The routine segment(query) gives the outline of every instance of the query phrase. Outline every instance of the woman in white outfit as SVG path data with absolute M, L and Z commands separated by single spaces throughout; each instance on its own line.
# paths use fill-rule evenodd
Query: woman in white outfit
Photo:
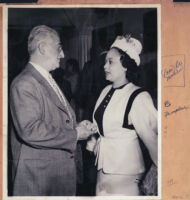
M 145 171 L 144 161 L 139 143 L 139 136 L 146 146 L 153 162 L 157 167 L 157 112 L 154 106 L 150 95 L 145 91 L 130 82 L 130 76 L 140 64 L 140 59 L 139 54 L 141 53 L 142 47 L 140 42 L 134 38 L 128 37 L 118 36 L 107 53 L 106 58 L 106 62 L 104 67 L 106 79 L 113 83 L 104 88 L 96 104 L 93 116 L 94 120 L 98 127 L 99 138 L 92 137 L 87 144 L 87 149 L 94 152 L 96 156 L 96 162 L 98 171 L 97 176 L 96 195 L 117 195 L 136 196 L 140 195 L 138 184 Z

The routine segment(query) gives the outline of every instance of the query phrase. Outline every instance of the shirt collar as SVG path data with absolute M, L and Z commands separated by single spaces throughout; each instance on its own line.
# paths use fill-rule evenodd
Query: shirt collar
M 30 61 L 29 63 L 32 64 L 35 69 L 46 79 L 48 79 L 48 78 L 50 74 L 50 73 L 38 64 L 35 63 Z
M 115 88 L 111 87 L 115 90 L 118 89 L 122 89 L 123 88 L 131 82 L 127 82 L 129 83 L 126 83 L 118 87 Z

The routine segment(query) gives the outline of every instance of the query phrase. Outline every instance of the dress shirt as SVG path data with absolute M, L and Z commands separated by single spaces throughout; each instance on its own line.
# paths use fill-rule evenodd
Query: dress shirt
M 68 107 L 68 105 L 66 99 L 64 95 L 60 89 L 56 82 L 48 71 L 43 68 L 39 65 L 30 61 L 29 63 L 33 65 L 36 70 L 46 79 L 57 95 L 62 103 L 64 104 L 67 110 L 69 116 L 72 121 L 73 121 L 72 115 Z
M 49 78 L 50 73 L 42 67 L 39 65 L 35 63 L 30 61 L 29 63 L 32 64 L 33 67 L 47 80 L 50 85 L 51 85 L 48 76 Z

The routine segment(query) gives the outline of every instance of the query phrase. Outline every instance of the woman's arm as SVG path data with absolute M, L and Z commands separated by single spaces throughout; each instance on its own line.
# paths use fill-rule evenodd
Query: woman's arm
M 151 158 L 156 166 L 157 166 L 158 158 L 158 149 L 157 130 L 157 112 L 153 104 L 153 102 L 151 96 L 146 92 L 141 92 L 135 99 L 131 108 L 131 110 L 129 114 L 129 118 L 134 126 L 137 133 L 144 143 L 148 149 L 150 154 Z
M 86 149 L 89 151 L 94 153 L 95 156 L 97 153 L 97 140 L 98 140 L 96 136 L 94 135 L 93 134 L 87 142 Z

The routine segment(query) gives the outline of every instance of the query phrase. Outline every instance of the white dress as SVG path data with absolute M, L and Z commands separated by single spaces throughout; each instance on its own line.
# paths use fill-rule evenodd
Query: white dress
M 102 92 L 96 104 L 94 112 L 94 123 L 97 123 L 98 127 L 98 131 L 100 136 L 96 141 L 94 137 L 87 143 L 87 149 L 95 152 L 96 158 L 97 170 L 106 175 L 106 177 L 101 175 L 101 177 L 97 180 L 102 182 L 102 177 L 106 179 L 110 176 L 112 178 L 105 181 L 103 179 L 103 184 L 106 188 L 106 184 L 110 185 L 110 183 L 115 186 L 111 189 L 122 186 L 118 184 L 120 179 L 122 184 L 132 177 L 137 178 L 141 176 L 145 170 L 143 158 L 138 137 L 140 137 L 148 149 L 154 163 L 157 163 L 157 112 L 150 96 L 147 92 L 142 92 L 135 97 L 128 115 L 128 127 L 126 124 L 125 118 L 128 101 L 132 93 L 139 88 L 132 83 L 129 83 L 117 89 L 113 89 L 111 85 L 107 86 Z M 96 111 L 101 107 L 103 108 L 102 121 L 99 120 Z M 97 183 L 97 186 L 103 187 L 101 183 Z M 123 196 L 128 194 L 119 194 Z M 133 125 L 134 128 L 129 127 Z M 117 179 L 117 182 L 113 181 Z

